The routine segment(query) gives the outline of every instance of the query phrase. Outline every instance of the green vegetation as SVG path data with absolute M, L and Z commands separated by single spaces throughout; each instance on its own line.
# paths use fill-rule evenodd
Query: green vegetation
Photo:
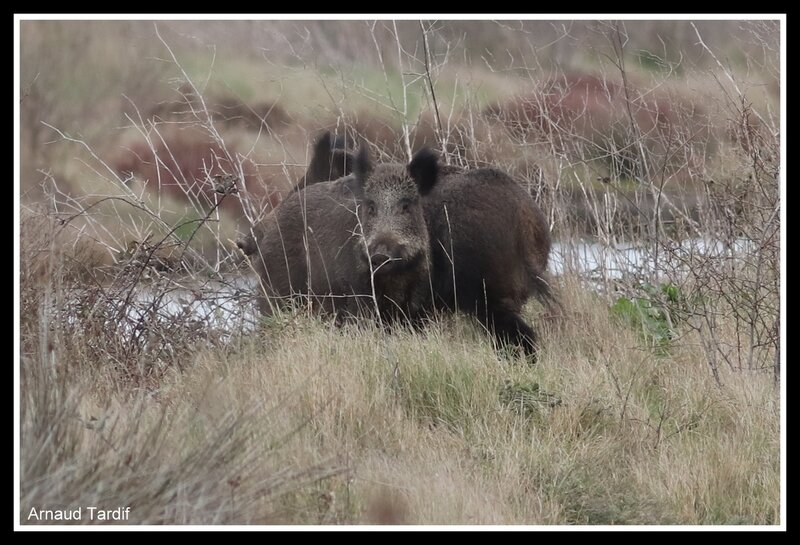
M 679 303 L 680 297 L 679 288 L 673 284 L 662 284 L 659 288 L 646 283 L 640 289 L 645 297 L 619 297 L 611 307 L 612 313 L 621 318 L 626 325 L 640 331 L 644 342 L 656 349 L 656 353 L 664 355 L 676 333 L 674 321 L 677 317 L 672 310 Z

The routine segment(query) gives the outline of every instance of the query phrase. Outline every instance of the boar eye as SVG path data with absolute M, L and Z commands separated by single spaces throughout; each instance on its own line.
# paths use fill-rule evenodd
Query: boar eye
M 411 202 L 409 201 L 402 201 L 401 205 L 401 209 L 403 213 L 408 213 L 410 210 L 411 206 Z
M 374 216 L 376 212 L 375 203 L 371 201 L 369 201 L 365 203 L 367 214 L 369 216 Z

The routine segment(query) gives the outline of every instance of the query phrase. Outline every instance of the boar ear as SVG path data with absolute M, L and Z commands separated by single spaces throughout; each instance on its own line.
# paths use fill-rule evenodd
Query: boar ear
M 363 183 L 363 182 L 369 175 L 372 170 L 372 166 L 368 147 L 362 139 L 359 146 L 359 149 L 353 161 L 353 173 L 358 180 Z
M 416 183 L 420 194 L 424 196 L 434 187 L 438 180 L 438 154 L 428 148 L 423 148 L 416 153 L 413 157 L 407 168 L 409 173 Z
M 353 169 L 354 159 L 354 154 L 343 149 L 334 149 L 332 156 L 331 171 L 338 176 L 346 176 L 352 173 Z
M 336 135 L 331 145 L 331 150 L 346 150 L 346 138 L 342 135 Z
M 327 181 L 330 179 L 331 163 L 332 158 L 331 153 L 331 148 L 332 144 L 331 140 L 332 136 L 330 132 L 326 130 L 317 140 L 314 146 L 312 157 L 309 163 L 307 171 L 302 184 L 303 187 L 319 182 Z

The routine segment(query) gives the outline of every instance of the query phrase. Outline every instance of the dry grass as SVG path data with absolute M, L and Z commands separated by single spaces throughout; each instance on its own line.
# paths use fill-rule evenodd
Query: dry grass
M 779 397 L 770 373 L 721 371 L 722 386 L 710 376 L 698 336 L 690 328 L 661 356 L 646 346 L 638 332 L 613 317 L 606 301 L 566 276 L 561 291 L 569 315 L 560 326 L 538 316 L 536 307 L 528 310 L 543 336 L 540 359 L 534 367 L 515 355 L 498 352 L 472 319 L 450 318 L 435 321 L 421 331 L 384 332 L 372 323 L 354 323 L 342 329 L 302 314 L 281 314 L 264 323 L 256 334 L 177 355 L 172 367 L 151 386 L 132 390 L 129 376 L 100 361 L 84 361 L 81 347 L 98 341 L 90 330 L 72 343 L 56 343 L 58 327 L 28 333 L 22 364 L 22 511 L 27 514 L 31 506 L 130 505 L 132 523 L 355 524 L 779 524 Z M 42 314 L 29 325 L 54 323 Z

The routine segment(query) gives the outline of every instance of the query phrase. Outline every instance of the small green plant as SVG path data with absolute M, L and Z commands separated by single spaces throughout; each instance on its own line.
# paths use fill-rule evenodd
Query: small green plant
M 675 317 L 682 300 L 680 289 L 675 284 L 667 283 L 658 286 L 654 286 L 650 284 L 643 284 L 638 288 L 642 293 L 642 297 L 619 297 L 611 307 L 611 312 L 632 328 L 638 330 L 647 344 L 655 349 L 656 353 L 663 356 L 667 354 L 669 345 L 676 334 L 675 325 Z

